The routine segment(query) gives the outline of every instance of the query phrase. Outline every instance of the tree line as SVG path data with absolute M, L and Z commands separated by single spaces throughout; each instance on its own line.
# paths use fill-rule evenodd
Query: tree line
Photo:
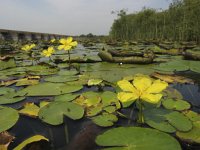
M 126 14 L 126 11 L 122 10 L 118 12 L 118 18 L 114 22 L 111 28 L 110 35 L 113 39 L 126 40 L 157 40 L 182 41 L 194 41 L 200 44 L 200 0 L 173 0 L 170 4 L 167 10 L 147 8 L 143 8 L 141 11 L 136 13 Z

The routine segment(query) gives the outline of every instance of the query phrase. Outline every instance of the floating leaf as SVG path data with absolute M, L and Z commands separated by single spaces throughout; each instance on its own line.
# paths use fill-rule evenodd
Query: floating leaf
M 39 112 L 39 118 L 45 122 L 52 125 L 58 125 L 63 123 L 64 114 L 66 116 L 67 116 L 72 119 L 75 120 L 82 118 L 84 114 L 84 109 L 80 106 L 76 104 L 68 102 L 64 102 L 60 101 L 58 102 L 54 102 L 50 103 L 47 105 L 41 108 Z
M 39 81 L 37 80 L 31 80 L 27 78 L 25 78 L 23 79 L 17 80 L 16 86 L 20 86 L 31 85 L 35 85 L 39 83 Z
M 27 103 L 23 106 L 25 107 L 19 111 L 19 113 L 32 117 L 37 117 L 38 115 L 39 110 L 40 108 L 36 105 L 33 103 Z
M 98 85 L 104 81 L 100 79 L 91 79 L 89 80 L 88 81 L 88 86 Z
M 180 113 L 176 111 L 174 111 L 158 108 L 160 109 L 146 109 L 144 112 L 144 119 L 147 124 L 152 127 L 162 131 L 172 133 L 176 131 L 176 130 L 183 131 L 188 131 L 192 128 L 192 124 L 191 122 L 187 117 Z
M 190 104 L 187 102 L 183 100 L 177 100 L 169 99 L 165 99 L 167 100 L 163 100 L 162 105 L 167 109 L 177 110 L 180 111 L 185 110 L 190 108 Z
M 43 140 L 48 141 L 50 141 L 48 139 L 41 135 L 37 135 L 33 136 L 27 139 L 20 144 L 12 150 L 21 150 L 27 145 L 31 143 Z
M 16 65 L 14 59 L 10 59 L 7 61 L 1 61 L 0 59 L 0 70 L 3 70 L 4 69 L 16 67 Z
M 97 105 L 99 106 L 91 107 L 90 107 L 87 109 L 86 116 L 90 117 L 95 116 L 100 113 L 101 113 L 102 109 L 102 105 Z
M 74 70 L 62 70 L 58 72 L 58 75 L 65 76 L 72 76 L 78 74 L 78 71 Z
M 8 93 L 16 91 L 15 90 L 15 89 L 7 87 L 0 87 L 0 95 L 8 94 Z
M 100 126 L 105 127 L 111 126 L 115 123 L 113 122 L 117 122 L 118 119 L 115 115 L 111 114 L 103 114 L 92 118 L 92 121 L 96 124 Z
M 147 128 L 135 127 L 121 127 L 117 128 L 111 129 L 98 136 L 96 139 L 96 143 L 100 146 L 103 146 L 105 150 L 132 150 L 153 150 L 157 149 L 168 150 L 181 150 L 181 147 L 179 143 L 176 139 L 169 135 L 165 133 L 161 132 L 157 130 Z
M 80 95 L 76 94 L 73 94 L 69 93 L 70 94 L 65 94 L 57 96 L 56 95 L 54 101 L 68 101 L 68 102 L 73 100 Z
M 39 105 L 40 107 L 41 108 L 49 104 L 51 102 L 45 101 L 41 101 Z
M 9 129 L 13 126 L 14 126 L 16 122 L 17 122 L 19 117 L 18 112 L 14 109 L 7 107 L 0 106 L 0 133 L 3 131 L 5 131 Z
M 74 92 L 79 90 L 83 88 L 83 86 L 79 85 L 68 85 L 61 83 L 41 83 L 36 85 L 30 86 L 29 86 L 21 90 L 21 92 L 27 93 L 27 96 L 51 96 L 63 94 L 68 93 Z
M 50 77 L 43 79 L 46 81 L 56 83 L 61 83 L 65 82 L 78 80 L 78 76 L 52 76 L 54 77 Z
M 21 97 L 16 94 L 18 93 L 13 92 L 11 93 L 9 93 L 2 96 L 0 96 L 0 104 L 10 104 L 15 103 L 21 101 L 25 99 L 25 97 Z

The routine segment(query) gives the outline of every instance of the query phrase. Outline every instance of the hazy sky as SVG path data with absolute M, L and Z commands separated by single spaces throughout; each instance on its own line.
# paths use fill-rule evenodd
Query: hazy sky
M 9 29 L 30 31 L 39 32 L 43 32 L 73 35 L 86 34 L 91 33 L 99 35 L 100 34 L 108 34 L 111 26 L 115 18 L 117 17 L 116 14 L 111 14 L 111 11 L 115 11 L 123 9 L 128 9 L 128 13 L 135 12 L 141 10 L 144 6 L 158 9 L 160 8 L 164 9 L 168 8 L 169 2 L 171 0 L 0 0 L 0 29 Z

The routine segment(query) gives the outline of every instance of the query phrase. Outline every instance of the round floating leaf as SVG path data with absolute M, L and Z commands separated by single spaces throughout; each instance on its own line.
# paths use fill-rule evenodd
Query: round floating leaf
M 37 135 L 33 136 L 27 139 L 20 144 L 12 150 L 21 150 L 27 145 L 33 142 L 42 141 L 40 140 L 50 141 L 48 139 L 41 135 Z
M 75 92 L 80 90 L 84 87 L 81 85 L 70 85 L 66 84 L 62 86 L 60 86 L 61 92 L 62 94 Z
M 88 86 L 99 85 L 101 83 L 102 83 L 103 80 L 99 79 L 92 79 L 88 80 Z
M 198 61 L 190 61 L 190 70 L 194 71 L 195 72 L 200 73 L 200 68 L 199 65 L 200 67 L 200 62 Z
M 64 102 L 60 101 L 61 102 L 54 102 L 50 103 L 47 105 L 41 108 L 39 112 L 39 118 L 45 122 L 52 125 L 58 125 L 63 123 L 64 114 L 66 116 L 67 116 L 72 119 L 75 120 L 82 118 L 84 114 L 84 109 L 79 105 L 72 103 L 68 102 Z
M 155 67 L 156 70 L 167 71 L 184 71 L 189 70 L 189 67 L 187 61 L 182 61 L 178 60 L 180 61 L 173 61 L 165 63 L 161 63 L 159 66 Z
M 163 100 L 162 105 L 163 103 L 163 106 L 167 109 L 177 110 L 180 111 L 188 109 L 191 107 L 189 103 L 183 100 L 177 100 L 169 99 L 165 99 L 167 100 Z
M 193 122 L 200 121 L 200 114 L 197 113 L 193 111 L 189 110 L 183 112 L 185 116 L 186 116 Z
M 40 108 L 36 105 L 33 103 L 27 103 L 23 106 L 25 107 L 19 111 L 19 113 L 32 117 L 37 117 L 38 115 L 39 110 Z
M 101 113 L 102 109 L 102 105 L 100 105 L 93 107 L 89 107 L 87 110 L 86 115 L 89 117 L 95 116 L 100 113 Z
M 147 128 L 135 127 L 121 127 L 117 128 L 111 129 L 98 136 L 96 139 L 96 143 L 101 146 L 107 147 L 108 146 L 109 147 L 104 149 L 113 150 L 157 150 L 155 149 L 164 150 L 181 150 L 181 147 L 179 143 L 176 139 L 169 135 L 165 133 L 161 132 L 157 130 Z
M 78 74 L 78 71 L 74 70 L 62 70 L 58 72 L 58 75 L 65 76 L 72 76 Z
M 193 122 L 193 126 L 192 130 L 191 130 L 187 132 L 181 132 L 177 131 L 176 133 L 176 137 L 177 136 L 182 140 L 192 143 L 200 143 L 200 121 L 195 121 L 197 122 Z
M 7 95 L 0 96 L 0 104 L 10 104 L 15 103 L 21 101 L 25 99 L 25 97 L 14 97 L 14 95 L 5 94 Z
M 54 77 L 50 77 L 43 79 L 46 81 L 56 83 L 61 83 L 65 82 L 78 80 L 78 76 L 52 76 Z
M 161 131 L 172 133 L 176 131 L 176 130 L 183 131 L 188 131 L 192 128 L 192 124 L 191 122 L 187 117 L 182 114 L 178 112 L 164 109 L 158 108 L 160 109 L 146 109 L 144 112 L 144 118 L 146 123 L 150 126 Z
M 75 99 L 75 98 L 79 96 L 78 94 L 74 94 L 68 93 L 70 94 L 65 94 L 57 96 L 56 95 L 54 101 L 71 101 Z
M 3 131 L 10 129 L 11 127 L 15 125 L 15 124 L 18 120 L 19 116 L 17 111 L 14 109 L 7 107 L 0 106 L 0 133 Z
M 115 115 L 111 114 L 102 114 L 102 115 L 94 117 L 92 119 L 93 122 L 98 125 L 104 127 L 112 126 L 114 123 L 115 121 L 116 123 L 118 119 Z
M 61 93 L 60 85 L 61 86 L 65 85 L 61 83 L 41 83 L 36 85 L 30 86 L 29 86 L 21 90 L 21 92 L 27 93 L 27 96 L 47 96 L 60 95 Z
M 7 87 L 1 87 L 0 90 L 0 95 L 8 94 L 8 93 L 16 91 L 15 90 L 15 89 Z

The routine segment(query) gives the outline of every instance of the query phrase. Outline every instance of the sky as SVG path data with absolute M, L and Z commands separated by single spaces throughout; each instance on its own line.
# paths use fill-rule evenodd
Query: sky
M 117 18 L 117 14 L 111 14 L 111 11 L 118 11 L 122 9 L 126 9 L 127 13 L 131 13 L 139 11 L 145 6 L 146 7 L 158 9 L 167 9 L 171 0 L 0 0 L 0 29 L 7 29 L 25 31 L 39 32 L 48 33 L 52 33 L 68 35 L 75 35 L 86 34 L 91 33 L 97 35 L 108 35 L 113 22 Z

